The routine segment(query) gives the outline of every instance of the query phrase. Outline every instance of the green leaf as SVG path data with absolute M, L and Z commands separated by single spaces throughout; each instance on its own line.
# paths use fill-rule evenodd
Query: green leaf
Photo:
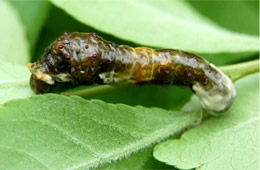
M 48 15 L 50 5 L 48 1 L 20 1 L 14 0 L 16 1 L 11 1 L 14 6 L 18 11 L 25 26 L 26 26 L 27 32 L 28 37 L 30 42 L 31 48 L 32 46 L 31 50 L 33 50 L 43 25 Z
M 9 100 L 19 98 L 24 98 L 33 95 L 33 94 L 30 88 L 29 83 L 30 73 L 27 67 L 14 64 L 11 64 L 6 62 L 0 61 L 1 65 L 0 70 L 0 105 L 4 103 Z
M 164 139 L 188 126 L 193 122 L 198 119 L 199 115 L 194 113 L 187 113 L 168 111 L 158 108 L 131 107 L 126 105 L 118 104 L 108 104 L 98 100 L 85 100 L 77 96 L 68 97 L 50 94 L 48 95 L 39 95 L 26 99 L 14 100 L 6 103 L 0 107 L 0 169 L 81 169 L 100 166 L 105 163 L 122 158 L 149 146 L 152 144 Z
M 232 31 L 250 34 L 258 36 L 259 34 L 259 1 L 208 1 L 200 0 L 192 1 L 194 0 L 189 0 L 188 3 L 190 4 L 206 17 L 212 20 L 217 24 L 222 27 L 226 28 Z
M 91 26 L 97 29 L 124 39 L 151 46 L 180 49 L 200 53 L 220 53 L 227 52 L 231 53 L 246 52 L 257 52 L 259 43 L 257 36 L 252 36 L 230 32 L 217 26 L 203 17 L 189 6 L 185 1 L 176 1 L 166 0 L 159 3 L 155 0 L 145 0 L 141 1 L 135 0 L 110 0 L 106 1 L 96 0 L 80 0 L 76 1 L 55 0 L 51 0 L 51 2 L 65 11 L 79 21 L 83 23 Z
M 251 170 L 259 169 L 259 92 L 259 74 L 254 74 L 240 80 L 236 84 L 237 96 L 231 109 L 226 114 L 219 117 L 211 117 L 207 120 L 197 127 L 192 129 L 186 133 L 179 139 L 169 140 L 156 146 L 154 150 L 154 157 L 158 160 L 177 167 L 183 169 L 199 168 L 200 169 L 253 169 Z
M 8 61 L 12 63 L 21 64 L 26 64 L 28 61 L 30 57 L 29 52 L 29 48 L 28 43 L 26 37 L 26 32 L 23 25 L 22 24 L 15 9 L 10 5 L 8 1 L 4 0 L 0 0 L 0 19 L 1 23 L 0 32 L 0 59 L 4 61 Z

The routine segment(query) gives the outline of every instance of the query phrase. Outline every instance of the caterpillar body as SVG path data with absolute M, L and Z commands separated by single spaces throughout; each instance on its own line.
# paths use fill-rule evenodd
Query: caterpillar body
M 29 63 L 28 66 L 32 74 L 30 80 L 30 84 L 35 93 L 43 93 L 47 92 L 54 87 L 57 83 L 68 82 L 79 84 L 91 84 L 95 83 L 102 84 L 155 84 L 178 85 L 189 86 L 200 99 L 201 106 L 212 114 L 220 113 L 229 109 L 236 94 L 236 92 L 231 80 L 225 74 L 202 58 L 193 54 L 179 50 L 169 49 L 156 50 L 145 47 L 140 47 L 134 48 L 124 45 L 117 45 L 108 41 L 104 40 L 95 33 L 81 33 L 76 32 L 72 33 L 65 33 L 50 45 L 46 50 L 42 58 L 38 61 L 34 63 Z

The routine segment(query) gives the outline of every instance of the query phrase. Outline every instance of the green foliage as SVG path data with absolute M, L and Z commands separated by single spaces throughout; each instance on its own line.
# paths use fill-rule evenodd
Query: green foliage
M 30 167 L 34 169 L 40 169 L 44 168 L 51 169 L 72 169 L 96 167 L 105 163 L 122 158 L 132 153 L 149 146 L 183 129 L 199 118 L 199 114 L 193 113 L 185 113 L 178 111 L 168 111 L 158 108 L 131 107 L 126 105 L 118 104 L 120 105 L 108 104 L 98 100 L 89 101 L 75 96 L 71 97 L 66 97 L 58 95 L 38 95 L 27 99 L 10 101 L 3 105 L 0 110 L 0 127 L 1 131 L 0 136 L 0 162 L 1 169 L 27 169 Z
M 135 0 L 115 0 L 105 1 L 87 0 L 89 1 L 81 0 L 76 2 L 72 1 L 56 0 L 51 0 L 54 4 L 63 9 L 79 21 L 85 24 L 92 26 L 97 29 L 111 34 L 124 39 L 152 46 L 169 48 L 173 48 L 202 53 L 238 52 L 253 52 L 258 51 L 258 38 L 253 36 L 232 33 L 207 21 L 194 11 L 190 10 L 187 16 L 185 12 L 189 10 L 189 6 L 183 1 L 176 1 L 166 0 L 159 3 L 163 5 L 158 5 L 158 1 L 154 0 L 145 0 L 141 1 Z M 103 11 L 97 14 L 97 10 Z M 165 10 L 164 6 L 169 7 Z
M 212 20 L 217 24 L 232 31 L 237 32 L 245 33 L 255 35 L 259 35 L 259 16 L 258 18 L 259 12 L 259 1 L 209 1 L 197 0 L 195 1 L 188 1 L 192 6 L 201 12 L 201 14 Z M 246 25 L 245 23 L 246 20 Z
M 14 1 L 0 0 L 0 17 L 1 21 L 0 36 L 0 169 L 80 169 L 92 167 L 99 169 L 173 169 L 177 168 L 220 169 L 258 169 L 259 127 L 259 91 L 258 74 L 245 76 L 259 71 L 259 60 L 250 62 L 244 62 L 258 57 L 259 53 L 259 10 L 259 1 L 199 1 L 165 0 L 161 1 L 153 0 L 82 0 L 72 1 L 62 0 L 38 1 Z M 115 87 L 107 86 L 73 87 L 65 90 L 60 86 L 54 92 L 61 94 L 34 95 L 30 89 L 29 84 L 30 73 L 26 66 L 26 62 L 35 61 L 41 57 L 46 47 L 65 31 L 70 32 L 96 32 L 105 39 L 120 44 L 124 44 L 132 46 L 149 46 L 157 48 L 168 48 L 181 49 L 198 54 L 217 65 L 233 64 L 220 68 L 234 80 L 241 79 L 235 83 L 238 93 L 233 106 L 226 114 L 218 117 L 206 116 L 199 126 L 193 127 L 195 121 L 199 119 L 201 107 L 197 99 L 188 88 L 153 86 L 137 86 Z M 75 94 L 80 96 L 65 97 L 65 95 Z M 243 62 L 238 65 L 232 65 L 238 62 Z
M 168 164 L 183 169 L 189 169 L 193 168 L 206 169 L 259 169 L 259 122 L 259 74 L 254 74 L 238 81 L 236 87 L 238 95 L 231 109 L 224 115 L 220 117 L 211 117 L 204 122 L 199 126 L 192 129 L 186 133 L 179 139 L 175 139 L 164 142 L 155 147 L 154 154 L 155 158 Z
M 26 64 L 29 60 L 30 57 L 29 52 L 29 47 L 26 39 L 25 30 L 23 25 L 19 18 L 17 11 L 6 1 L 5 0 L 1 0 L 0 3 L 0 19 L 1 23 L 0 32 L 0 59 L 4 61 L 6 61 L 17 64 Z
M 22 20 L 27 30 L 28 37 L 31 47 L 34 47 L 36 43 L 46 18 L 47 18 L 50 6 L 50 5 L 48 1 L 22 1 L 14 0 L 16 1 L 11 1 L 16 8 L 20 14 Z M 35 48 L 31 48 L 32 51 Z

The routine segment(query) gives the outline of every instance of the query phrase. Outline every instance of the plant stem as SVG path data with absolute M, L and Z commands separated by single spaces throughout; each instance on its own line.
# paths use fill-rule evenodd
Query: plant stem
M 69 91 L 65 92 L 67 91 L 61 93 L 62 95 L 71 96 L 69 95 L 85 96 L 90 96 L 95 94 L 99 94 L 105 92 L 114 90 L 118 88 L 118 87 L 113 86 L 109 85 L 98 85 L 100 86 L 96 86 L 91 88 L 87 88 L 76 91 Z
M 229 76 L 230 76 L 231 80 L 234 82 L 241 78 L 253 73 L 259 72 L 259 59 L 257 60 L 255 60 L 231 65 L 219 67 L 219 69 L 220 69 Z
M 221 70 L 229 76 L 232 80 L 234 82 L 239 79 L 253 73 L 258 72 L 259 72 L 259 60 L 252 60 L 254 61 L 244 62 L 239 64 L 235 64 L 226 66 L 219 67 L 220 69 Z M 100 94 L 104 92 L 121 89 L 128 86 L 117 86 L 105 85 L 101 85 L 95 87 L 82 89 L 77 91 L 69 91 L 61 93 L 61 94 L 69 96 L 70 95 L 86 96 L 90 96 L 96 94 Z

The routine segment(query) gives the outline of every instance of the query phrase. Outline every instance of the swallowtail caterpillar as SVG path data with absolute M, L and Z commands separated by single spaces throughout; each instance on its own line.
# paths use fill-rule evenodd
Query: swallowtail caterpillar
M 178 85 L 189 86 L 199 98 L 202 107 L 212 114 L 217 114 L 225 111 L 229 109 L 236 94 L 236 92 L 231 80 L 225 74 L 202 58 L 193 54 L 179 50 L 169 49 L 156 50 L 145 47 L 140 47 L 134 48 L 124 45 L 117 45 L 103 39 L 94 33 L 81 33 L 75 32 L 73 33 L 65 33 L 50 45 L 46 50 L 42 58 L 38 61 L 34 63 L 29 63 L 28 66 L 32 74 L 30 80 L 30 84 L 35 93 L 45 93 L 52 89 L 57 83 L 70 82 L 76 84 L 89 85 L 94 83 L 101 84 L 155 84 Z

